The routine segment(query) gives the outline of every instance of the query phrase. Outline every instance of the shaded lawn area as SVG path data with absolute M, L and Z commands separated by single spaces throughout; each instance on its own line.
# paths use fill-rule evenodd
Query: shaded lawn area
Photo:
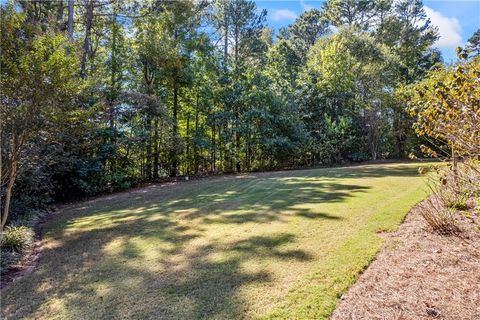
M 32 273 L 20 279 L 2 291 L 2 318 L 109 319 L 113 318 L 160 319 L 326 318 L 332 312 L 339 297 L 373 258 L 383 241 L 378 232 L 392 229 L 400 223 L 412 206 L 426 196 L 425 180 L 417 174 L 418 163 L 384 164 L 252 174 L 215 178 L 183 183 L 158 185 L 92 200 L 66 207 L 54 214 L 45 228 L 38 268 Z

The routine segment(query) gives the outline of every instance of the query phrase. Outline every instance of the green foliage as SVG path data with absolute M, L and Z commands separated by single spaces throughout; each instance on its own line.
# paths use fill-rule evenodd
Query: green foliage
M 293 25 L 289 26 L 288 30 L 284 33 L 283 37 L 286 38 L 291 45 L 301 63 L 305 63 L 309 49 L 322 37 L 327 36 L 330 32 L 329 25 L 330 23 L 322 10 L 312 9 L 305 12 L 297 19 Z
M 22 257 L 22 253 L 33 243 L 34 239 L 34 233 L 32 228 L 25 226 L 8 226 L 0 233 L 0 248 L 1 252 L 0 267 L 0 271 L 2 273 L 13 265 Z
M 470 61 L 463 61 L 449 68 L 438 68 L 430 73 L 426 79 L 409 88 L 410 102 L 410 113 L 416 117 L 415 130 L 419 135 L 427 136 L 447 142 L 454 150 L 456 154 L 471 158 L 478 157 L 480 148 L 480 121 L 478 116 L 480 112 L 480 90 L 478 85 L 480 72 L 480 58 L 476 57 Z
M 25 226 L 21 226 L 15 227 L 7 226 L 4 230 L 1 235 L 1 245 L 2 251 L 6 250 L 18 252 L 21 252 L 27 248 L 32 242 L 34 238 L 34 233 L 32 229 Z
M 405 111 L 405 97 L 398 88 L 422 78 L 439 57 L 432 45 L 437 38 L 436 30 L 429 24 L 420 1 L 326 1 L 322 8 L 306 11 L 273 42 L 271 29 L 266 26 L 266 11 L 259 11 L 255 2 L 246 0 L 208 2 L 186 1 L 81 2 L 75 5 L 73 15 L 75 31 L 70 35 L 66 27 L 70 21 L 66 1 L 36 2 L 13 1 L 2 6 L 2 51 L 1 64 L 2 106 L 2 164 L 17 163 L 2 170 L 2 185 L 8 185 L 10 167 L 15 169 L 12 206 L 12 219 L 20 218 L 26 211 L 44 209 L 51 201 L 65 201 L 126 188 L 148 181 L 157 181 L 170 176 L 259 170 L 403 156 L 412 152 L 420 154 L 419 142 L 413 138 L 412 119 Z M 2 189 L 2 201 L 8 193 Z
M 361 162 L 365 161 L 370 160 L 370 156 L 368 153 L 362 152 L 356 152 L 348 155 L 348 159 L 353 162 Z
M 480 29 L 478 29 L 468 40 L 467 44 L 465 48 L 468 53 L 471 57 L 480 56 Z

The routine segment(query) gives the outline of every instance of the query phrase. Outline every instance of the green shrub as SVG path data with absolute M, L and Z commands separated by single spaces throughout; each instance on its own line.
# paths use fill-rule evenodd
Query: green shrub
M 6 251 L 20 252 L 27 248 L 33 241 L 34 237 L 34 233 L 32 229 L 25 226 L 21 226 L 15 227 L 7 226 L 1 236 L 1 245 L 2 253 Z
M 468 193 L 461 191 L 454 192 L 450 191 L 445 191 L 443 197 L 444 195 L 445 202 L 448 208 L 450 208 L 458 210 L 467 210 L 468 208 L 468 204 L 467 204 L 469 197 Z

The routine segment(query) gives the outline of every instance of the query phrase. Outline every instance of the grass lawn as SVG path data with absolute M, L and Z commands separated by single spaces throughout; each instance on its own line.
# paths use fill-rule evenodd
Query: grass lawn
M 323 319 L 332 312 L 339 297 L 373 258 L 384 242 L 378 232 L 395 229 L 413 205 L 427 196 L 424 179 L 417 174 L 418 164 L 381 164 L 350 167 L 277 172 L 223 177 L 173 184 L 156 185 L 92 200 L 67 207 L 54 214 L 45 228 L 40 263 L 34 272 L 19 279 L 1 292 L 2 318 L 73 319 L 147 318 L 164 319 L 231 319 L 244 318 Z

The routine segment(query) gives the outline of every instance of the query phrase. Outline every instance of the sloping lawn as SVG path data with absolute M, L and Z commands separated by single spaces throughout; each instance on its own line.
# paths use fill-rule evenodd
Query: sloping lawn
M 34 272 L 19 279 L 1 292 L 2 318 L 70 319 L 110 319 L 115 318 L 152 319 L 230 319 L 249 318 L 324 319 L 332 312 L 339 297 L 373 258 L 383 241 L 378 232 L 392 229 L 400 223 L 412 206 L 426 196 L 425 179 L 417 174 L 419 163 L 369 165 L 350 167 L 277 172 L 224 177 L 174 184 L 156 185 L 81 203 L 65 208 L 54 214 L 45 228 L 40 263 Z

